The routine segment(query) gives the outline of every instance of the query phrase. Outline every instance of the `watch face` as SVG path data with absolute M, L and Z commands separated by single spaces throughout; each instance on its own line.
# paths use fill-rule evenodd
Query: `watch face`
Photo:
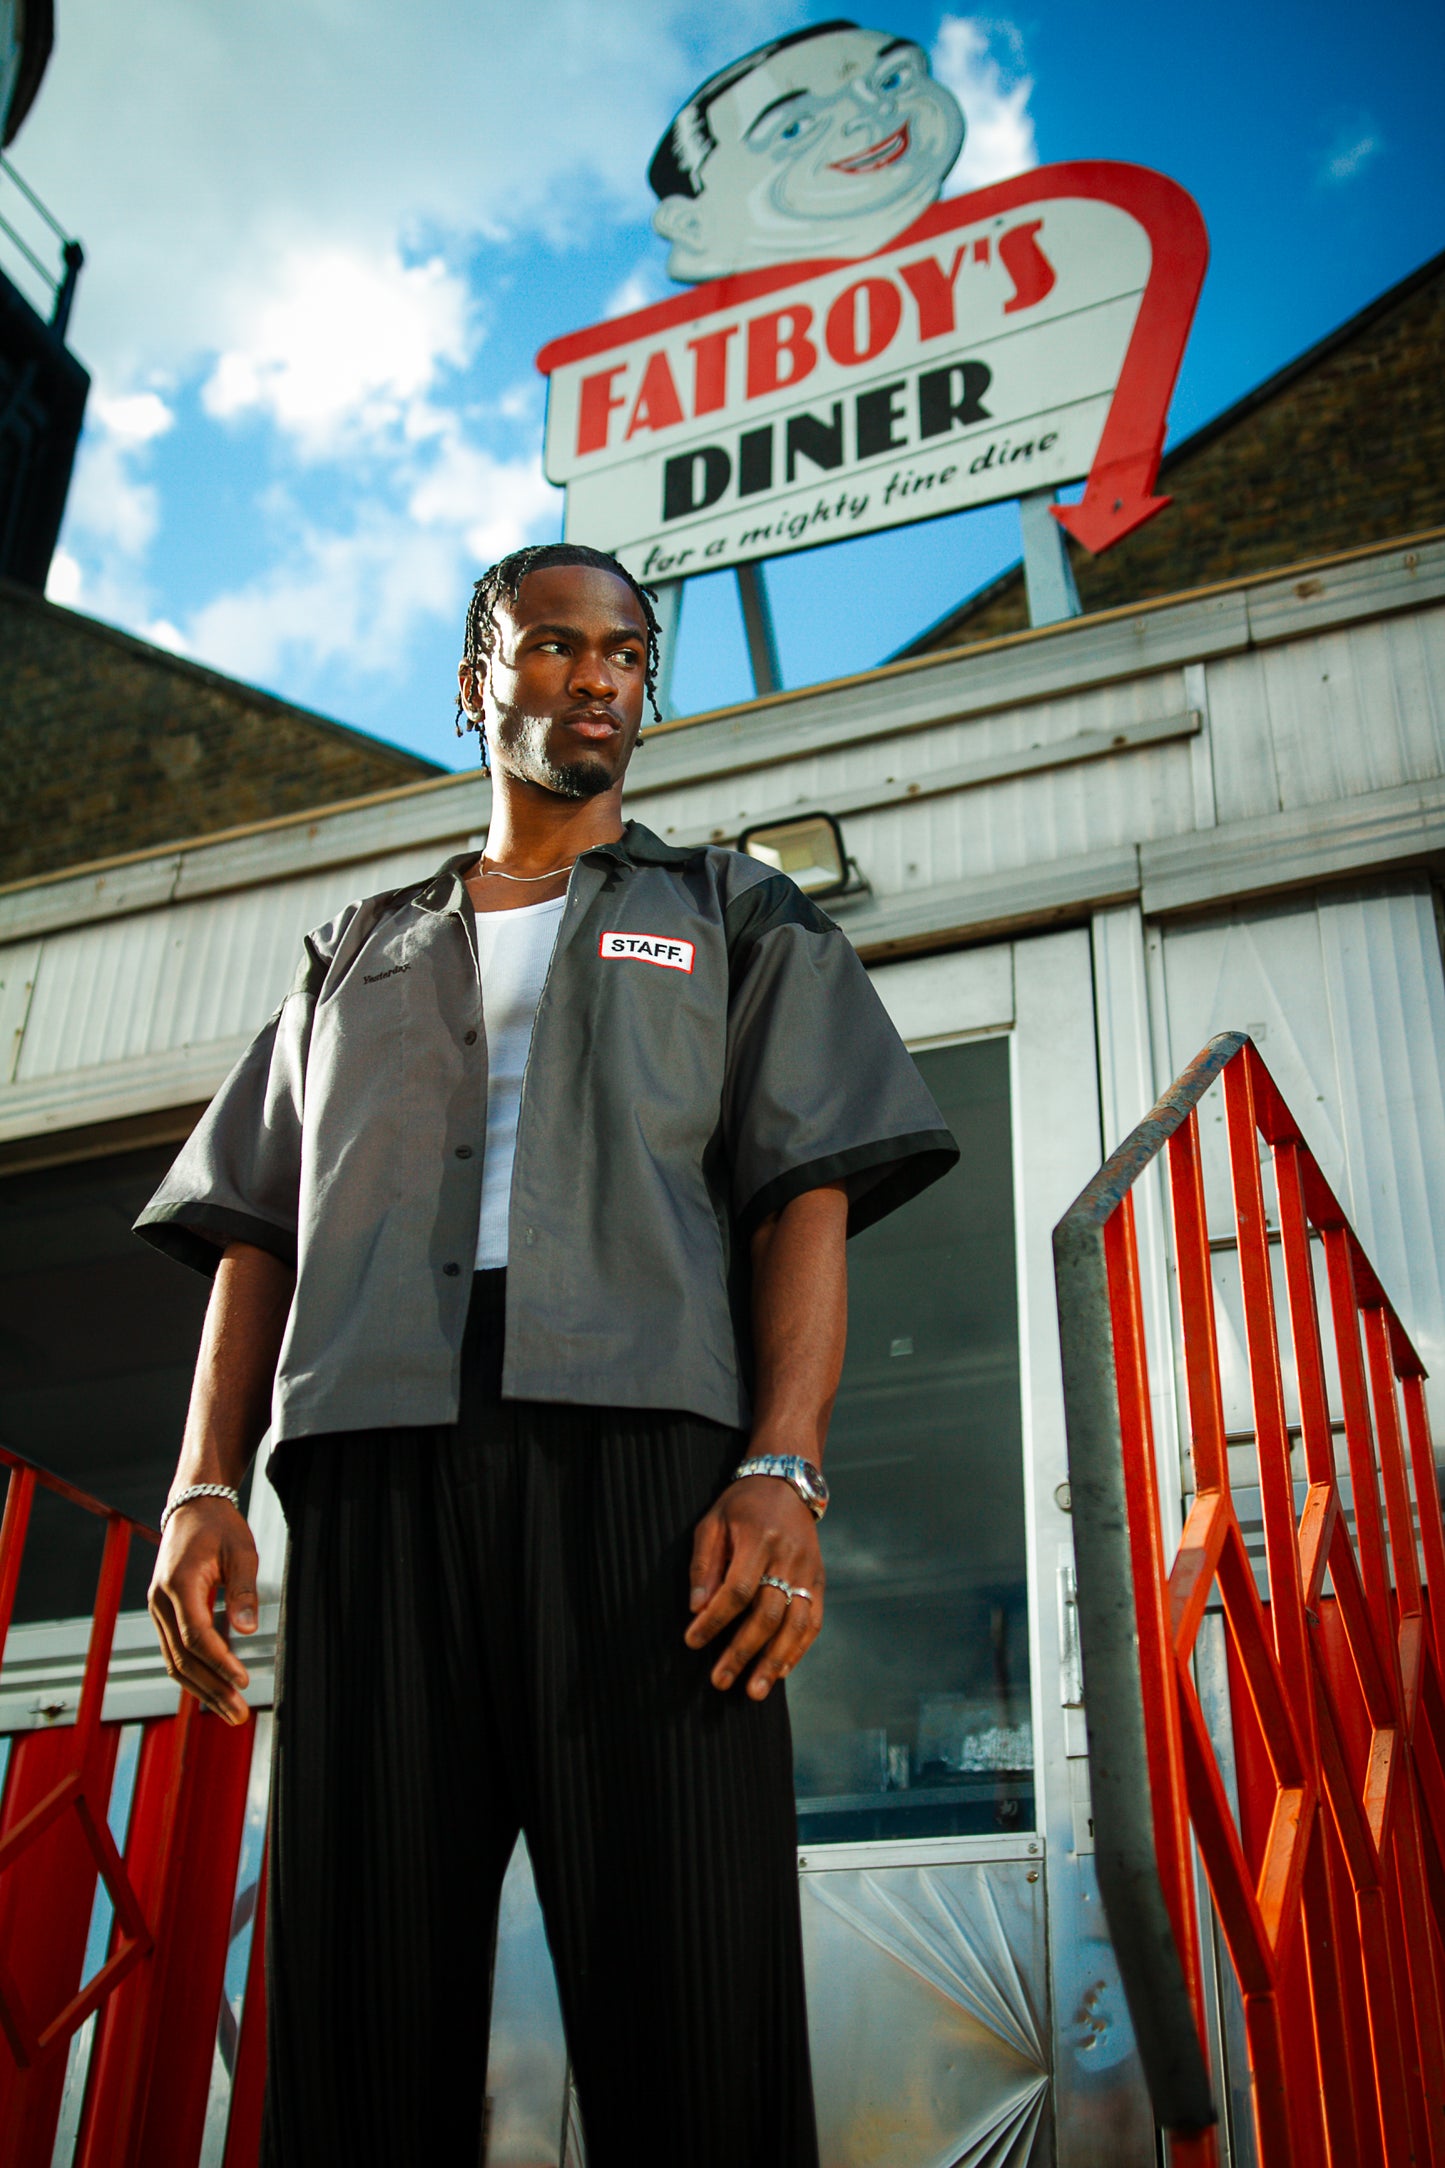
M 821 1512 L 827 1505 L 829 1498 L 828 1486 L 821 1472 L 805 1461 L 795 1463 L 795 1477 L 797 1484 L 807 1503 L 816 1511 Z

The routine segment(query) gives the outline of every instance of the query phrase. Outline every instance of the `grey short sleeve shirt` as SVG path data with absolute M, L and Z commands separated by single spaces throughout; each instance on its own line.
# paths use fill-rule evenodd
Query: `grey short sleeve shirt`
M 762 1219 L 807 1189 L 841 1181 L 850 1193 L 850 1233 L 887 1214 L 949 1169 L 958 1150 L 845 935 L 786 878 L 731 850 L 677 850 L 631 822 L 619 841 L 584 853 L 573 868 L 524 1080 L 512 1185 L 503 1392 L 510 1398 L 689 1411 L 734 1426 L 747 1422 L 747 1237 Z M 307 938 L 292 990 L 229 1076 L 136 1225 L 147 1242 L 208 1273 L 229 1240 L 249 1241 L 296 1265 L 298 1283 L 277 1370 L 275 1437 L 454 1421 L 479 1214 L 486 1121 L 487 1061 L 473 911 L 462 876 L 472 854 L 452 859 L 429 882 L 353 904 Z

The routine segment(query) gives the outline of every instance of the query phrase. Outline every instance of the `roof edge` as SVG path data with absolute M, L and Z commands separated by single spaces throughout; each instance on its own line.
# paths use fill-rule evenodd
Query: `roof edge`
M 102 878 L 125 867 L 184 855 L 289 828 L 304 827 L 328 819 L 367 811 L 377 806 L 423 796 L 482 779 L 479 768 L 456 771 L 445 770 L 410 783 L 386 787 L 354 797 L 321 802 L 295 811 L 231 827 L 172 839 L 108 857 L 70 863 L 27 878 L 0 884 L 0 897 L 92 876 Z
M 346 724 L 241 679 L 237 679 L 141 638 L 105 621 L 60 604 L 12 579 L 0 577 L 0 601 L 54 614 L 84 629 L 87 635 L 155 665 L 160 665 L 181 677 L 245 699 L 264 710 L 300 720 L 317 729 L 415 763 L 438 778 L 452 774 L 443 765 L 379 735 Z

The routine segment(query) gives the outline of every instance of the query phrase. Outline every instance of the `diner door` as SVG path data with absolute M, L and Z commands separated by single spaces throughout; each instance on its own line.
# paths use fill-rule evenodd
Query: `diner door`
M 942 2163 L 1099 2168 L 1153 2158 L 1153 2128 L 1094 1881 L 1081 1695 L 1072 1625 L 1072 1559 L 1050 1232 L 1102 1158 L 1090 935 L 1080 930 L 879 967 L 871 976 L 962 1149 L 951 1175 L 850 1244 L 850 1329 L 846 1369 L 828 1442 L 827 1629 L 791 1684 L 815 2085 L 825 2168 L 941 2168 Z
M 1092 961 L 1085 930 L 881 966 L 871 976 L 962 1148 L 959 1166 L 920 1197 L 850 1243 L 849 1351 L 826 1456 L 833 1501 L 824 1529 L 828 1623 L 790 1684 L 814 2075 L 823 2168 L 1112 2168 L 1153 2157 L 1153 2130 L 1094 1883 L 1078 1665 L 1072 1637 L 1070 1522 L 1050 1239 L 1053 1224 L 1101 1160 Z M 504 1903 L 489 2079 L 492 2164 L 585 2159 L 525 1855 L 519 1851 Z

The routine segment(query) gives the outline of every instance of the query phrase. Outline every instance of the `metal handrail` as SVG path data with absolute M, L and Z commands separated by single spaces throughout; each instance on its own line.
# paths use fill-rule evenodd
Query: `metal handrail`
M 61 270 L 53 273 L 9 219 L 0 213 L 0 229 L 48 289 L 52 298 L 50 325 L 61 339 L 65 337 L 81 270 L 85 260 L 83 245 L 70 234 L 8 158 L 0 153 L 0 175 L 14 185 L 60 244 Z
M 1324 2156 L 1377 2163 L 1440 2158 L 1445 2105 L 1445 1938 L 1445 1603 L 1430 1611 L 1426 1586 L 1445 1592 L 1445 1543 L 1420 1360 L 1252 1041 L 1234 1031 L 1214 1038 L 1080 1194 L 1054 1233 L 1097 1873 L 1155 2113 L 1174 2138 L 1175 2163 L 1215 2159 L 1195 1858 L 1205 1869 L 1226 1953 L 1241 1986 L 1261 2168 Z M 1231 1493 L 1197 1111 L 1199 1100 L 1222 1077 L 1268 1577 L 1262 1604 Z M 1178 1545 L 1166 1545 L 1161 1521 L 1132 1189 L 1161 1156 L 1167 1164 L 1194 1496 Z M 1194 1641 L 1213 1598 L 1221 1601 L 1242 1797 L 1248 1793 L 1250 1841 L 1241 1836 L 1193 1680 Z M 1349 1516 L 1341 1499 L 1312 1250 L 1323 1257 L 1352 1497 Z M 1273 1259 L 1281 1262 L 1300 1421 L 1286 1420 Z M 1259 1142 L 1272 1155 L 1279 1225 L 1266 1219 Z M 1300 1439 L 1307 1481 L 1300 1512 L 1290 1435 Z
M 34 1476 L 35 1485 L 63 1498 L 95 1516 L 106 1520 L 117 1518 L 127 1521 L 132 1533 L 154 1544 L 159 1544 L 160 1536 L 158 1528 L 123 1513 L 35 1461 L 0 1444 L 0 1466 L 15 1471 L 27 1471 Z M 7 1615 L 0 1624 L 0 1653 L 3 1653 L 4 1633 L 10 1623 Z
M 1107 1258 L 1103 1229 L 1247 1038 L 1239 1032 L 1215 1037 L 1087 1184 L 1055 1228 L 1053 1239 L 1065 1400 L 1081 1655 L 1083 1659 L 1096 1869 L 1155 2115 L 1166 2129 L 1202 2129 L 1218 2119 L 1209 2072 L 1158 1866 L 1152 1798 L 1141 1775 L 1149 1766 Z
M 4 216 L 0 214 L 0 229 L 25 258 L 38 275 L 52 290 L 52 294 L 58 290 L 60 281 L 48 268 L 42 260 L 30 247 L 15 227 Z
M 14 183 L 63 245 L 74 239 L 57 219 L 8 158 L 0 153 L 0 172 Z

